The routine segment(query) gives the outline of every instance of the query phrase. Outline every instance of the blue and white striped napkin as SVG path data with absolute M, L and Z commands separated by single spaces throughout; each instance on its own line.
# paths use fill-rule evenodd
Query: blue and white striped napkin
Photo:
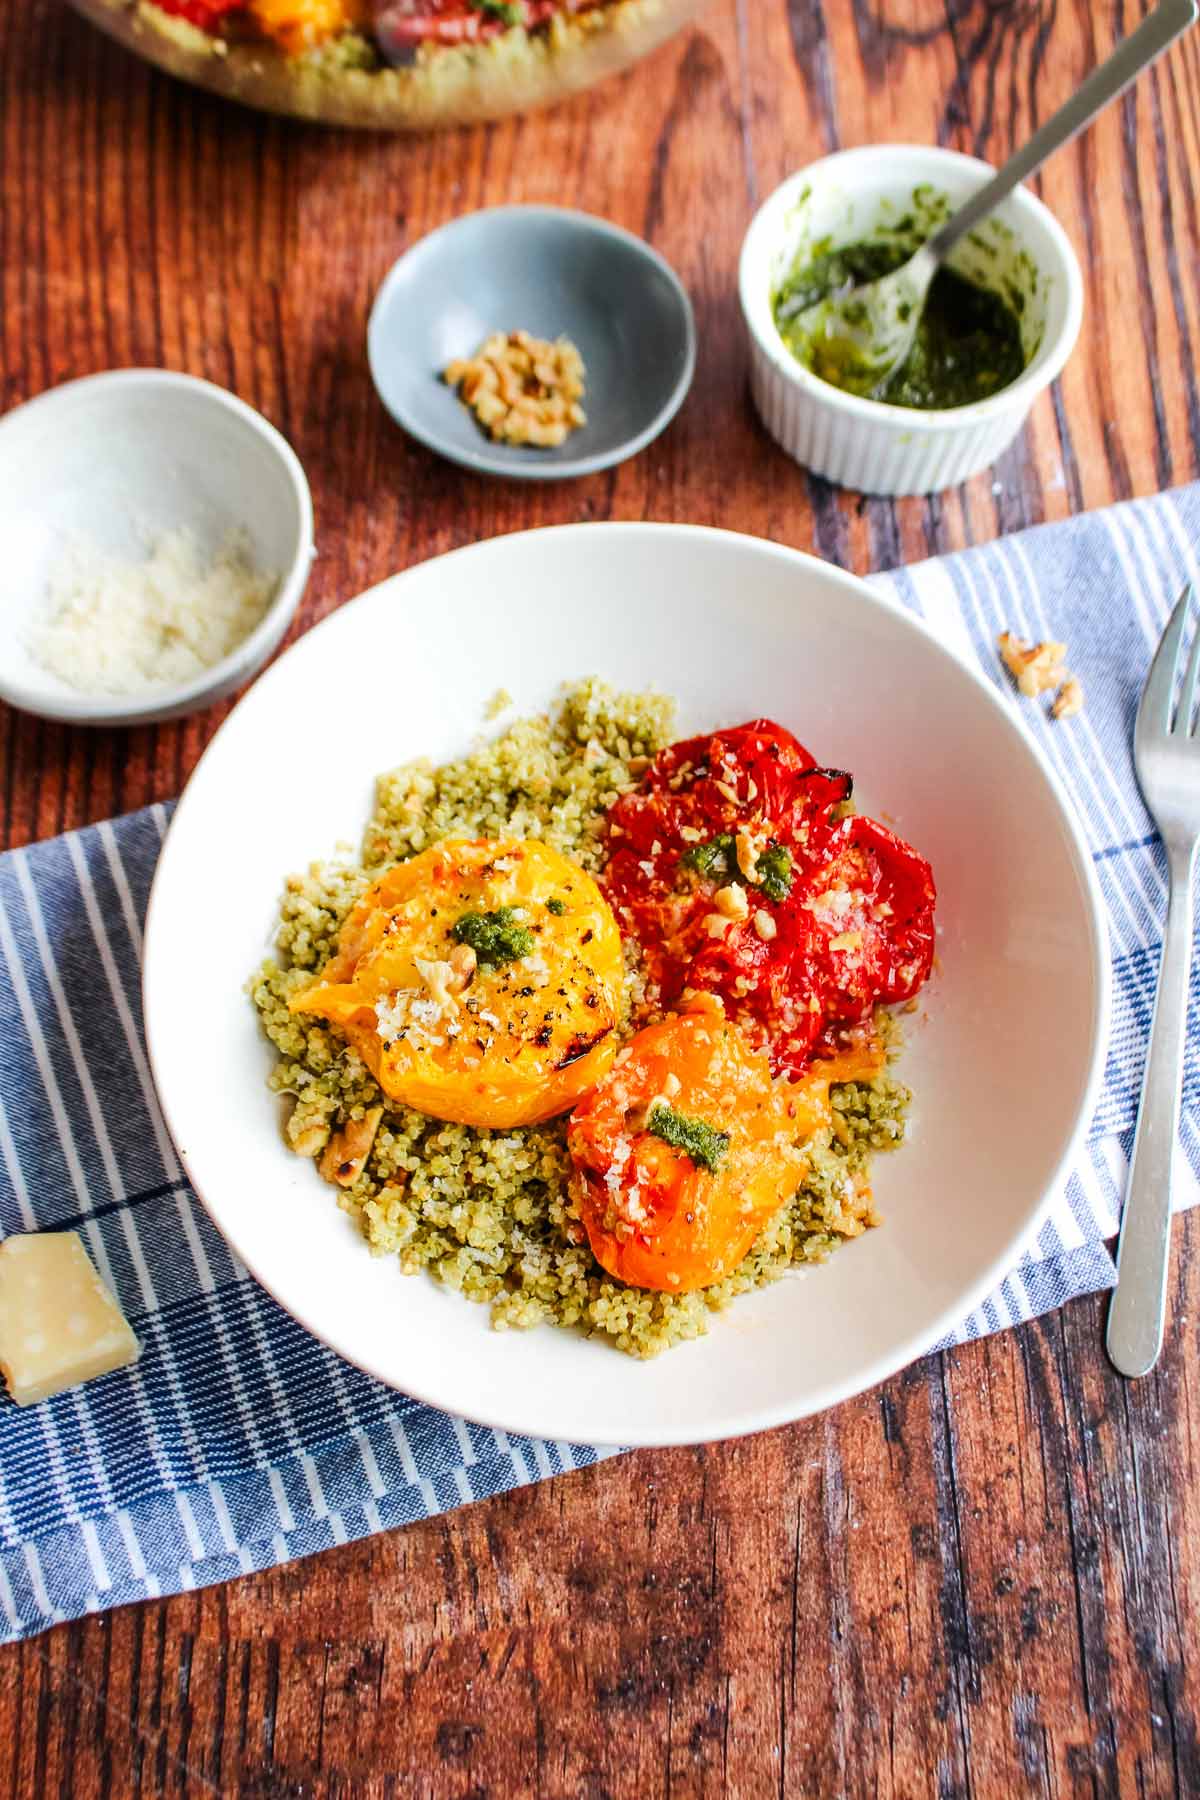
M 0 856 L 0 1232 L 78 1228 L 145 1346 L 139 1365 L 22 1412 L 0 1398 L 0 1638 L 14 1638 L 92 1611 L 257 1570 L 594 1461 L 613 1452 L 516 1438 L 440 1414 L 380 1386 L 330 1353 L 287 1317 L 237 1264 L 190 1193 L 156 1109 L 141 1037 L 138 995 L 141 920 L 167 814 L 160 807 Z M 1166 893 L 1163 862 L 1133 777 L 1129 747 L 1136 700 L 1154 644 L 1184 579 L 1199 580 L 1200 485 L 875 579 L 1011 693 L 995 654 L 998 631 L 1065 639 L 1088 692 L 1085 715 L 1061 727 L 1013 697 L 1084 817 L 1110 916 L 1115 969 L 1115 1016 L 1103 1094 L 1084 1154 L 1031 1252 L 950 1341 L 980 1336 L 1111 1284 L 1114 1266 L 1104 1243 L 1116 1230 L 1151 1011 Z M 1185 1089 L 1180 1176 L 1183 1205 L 1200 1198 L 1200 1038 L 1193 1029 Z

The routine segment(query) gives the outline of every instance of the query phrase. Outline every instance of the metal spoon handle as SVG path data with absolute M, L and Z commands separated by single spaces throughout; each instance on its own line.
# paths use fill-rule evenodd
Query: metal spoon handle
M 939 262 L 952 247 L 1052 153 L 1075 137 L 1099 112 L 1122 93 L 1148 65 L 1197 19 L 1197 0 L 1163 0 L 1086 80 L 1072 98 L 1036 131 L 1027 143 L 929 239 L 926 247 Z

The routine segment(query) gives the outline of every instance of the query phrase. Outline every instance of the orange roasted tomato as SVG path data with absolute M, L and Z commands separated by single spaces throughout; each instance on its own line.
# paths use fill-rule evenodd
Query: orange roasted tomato
M 679 1293 L 704 1288 L 733 1272 L 765 1225 L 800 1185 L 806 1140 L 829 1118 L 829 1084 L 877 1074 L 883 1058 L 873 1041 L 835 1061 L 817 1064 L 797 1083 L 773 1079 L 767 1056 L 752 1049 L 740 1029 L 713 1002 L 703 1009 L 675 1014 L 640 1031 L 619 1055 L 609 1075 L 574 1109 L 567 1141 L 575 1166 L 575 1192 L 593 1255 L 610 1274 L 633 1286 Z
M 623 985 L 622 951 L 615 919 L 595 883 L 580 867 L 538 840 L 449 840 L 389 869 L 366 890 L 343 924 L 338 950 L 314 984 L 291 998 L 290 1010 L 324 1017 L 347 1037 L 390 1097 L 437 1118 L 483 1127 L 507 1128 L 537 1123 L 564 1112 L 612 1066 Z
M 245 0 L 250 16 L 265 36 L 274 42 L 288 55 L 299 56 L 360 23 L 366 15 L 364 0 Z
M 367 0 L 154 0 L 162 11 L 184 18 L 209 34 L 229 36 L 236 40 L 251 37 L 256 30 L 290 56 L 299 56 L 365 21 L 368 14 Z

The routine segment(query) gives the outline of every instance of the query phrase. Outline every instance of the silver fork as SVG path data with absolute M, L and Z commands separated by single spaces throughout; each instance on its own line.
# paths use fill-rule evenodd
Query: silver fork
M 1166 849 L 1169 868 L 1169 904 L 1153 1021 L 1118 1252 L 1118 1278 L 1107 1321 L 1107 1351 L 1117 1370 L 1129 1377 L 1145 1375 L 1157 1362 L 1163 1337 L 1171 1219 L 1172 1161 L 1179 1125 L 1193 926 L 1192 881 L 1197 842 L 1200 837 L 1200 737 L 1193 736 L 1192 721 L 1200 678 L 1200 627 L 1194 633 L 1177 705 L 1175 689 L 1192 594 L 1190 585 L 1184 589 L 1164 633 L 1143 690 L 1135 727 L 1134 758 L 1140 788 Z

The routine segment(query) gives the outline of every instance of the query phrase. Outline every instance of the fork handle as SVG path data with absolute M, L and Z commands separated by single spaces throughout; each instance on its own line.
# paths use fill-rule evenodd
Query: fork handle
M 1086 78 L 1078 90 L 1028 141 L 979 192 L 970 198 L 928 242 L 928 247 L 938 261 L 1025 178 L 1036 170 L 1052 153 L 1075 137 L 1093 117 L 1126 89 L 1197 17 L 1197 0 L 1162 0 L 1115 52 Z
M 1171 1220 L 1172 1165 L 1179 1124 L 1193 927 L 1192 884 L 1195 844 L 1171 850 L 1169 904 L 1150 1042 L 1119 1244 L 1117 1285 L 1109 1309 L 1106 1342 L 1109 1358 L 1122 1374 L 1133 1378 L 1147 1374 L 1157 1361 L 1163 1338 Z

